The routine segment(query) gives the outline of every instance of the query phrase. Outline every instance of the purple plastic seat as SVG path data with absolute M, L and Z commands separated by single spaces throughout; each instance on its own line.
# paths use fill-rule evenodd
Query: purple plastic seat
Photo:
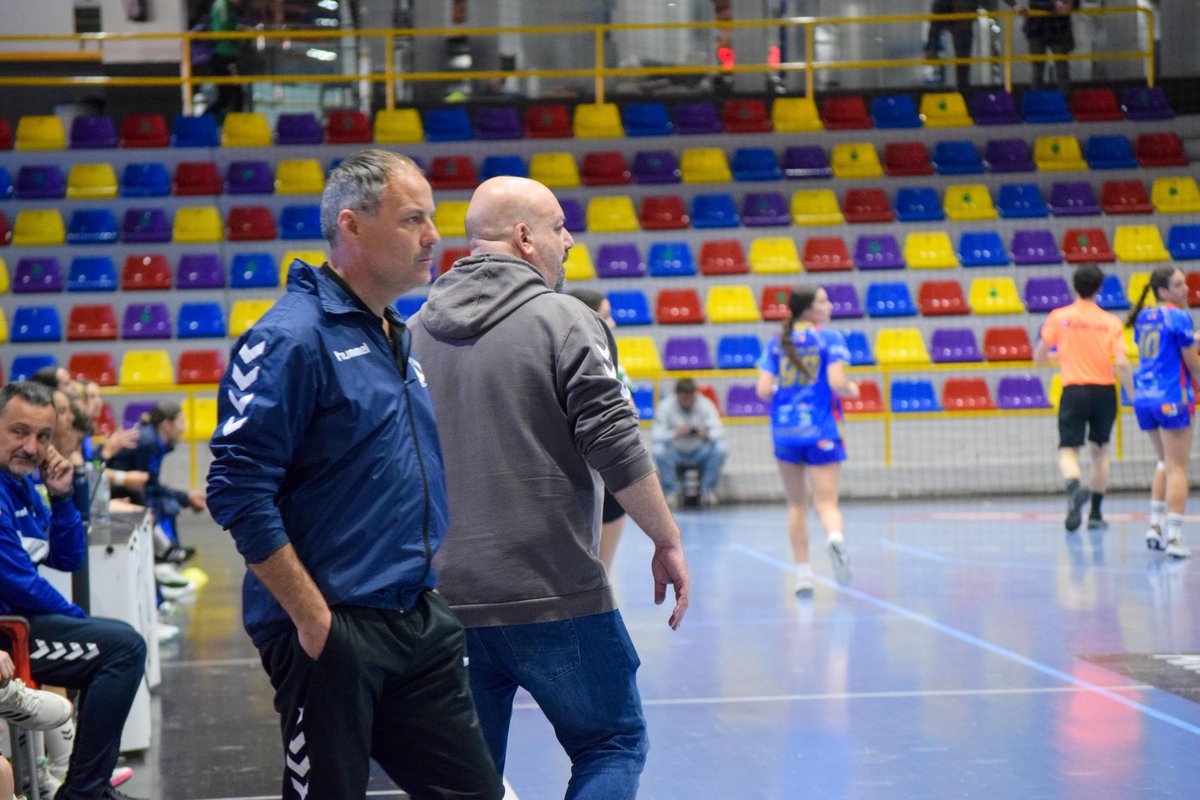
M 474 113 L 473 125 L 475 138 L 482 140 L 504 140 L 519 139 L 524 137 L 524 127 L 520 116 L 515 108 L 509 107 L 496 107 L 494 108 L 480 108 Z
M 930 346 L 930 353 L 933 363 L 979 362 L 983 360 L 974 332 L 969 328 L 955 328 L 953 329 L 935 329 L 932 334 Z
M 1080 216 L 1099 215 L 1101 212 L 1100 205 L 1089 182 L 1057 182 L 1052 185 L 1048 203 L 1051 213 L 1055 216 Z
M 164 209 L 159 208 L 149 209 L 127 209 L 122 220 L 121 240 L 125 242 L 167 242 L 171 240 L 172 232 L 172 224 Z
M 781 166 L 786 177 L 793 179 L 810 179 L 829 178 L 833 177 L 833 171 L 826 152 L 822 147 L 815 145 L 802 145 L 787 147 L 782 158 Z
M 69 139 L 71 149 L 83 149 L 116 148 L 119 142 L 119 137 L 116 125 L 112 117 L 108 115 L 76 116 L 72 122 Z
M 671 151 L 644 151 L 635 154 L 631 170 L 632 180 L 639 184 L 672 184 L 681 182 L 681 174 L 676 156 Z
M 779 192 L 768 193 L 748 193 L 744 198 L 742 210 L 742 222 L 746 227 L 785 226 L 791 224 L 791 215 L 787 200 Z
M 1040 378 L 1032 374 L 1022 376 L 1005 376 L 999 380 L 997 388 L 997 406 L 1001 409 L 1038 409 L 1049 408 L 1050 404 L 1047 398 Z
M 713 369 L 713 363 L 707 342 L 704 337 L 675 337 L 668 340 L 665 346 L 664 359 L 664 367 L 668 370 L 681 370 L 688 371 Z
M 864 314 L 857 292 L 853 284 L 824 284 L 827 295 L 833 307 L 831 314 L 833 319 L 854 318 L 861 318 Z
M 770 412 L 769 405 L 758 397 L 754 385 L 731 385 L 728 392 L 726 406 L 726 415 L 733 417 L 748 417 L 767 416 Z
M 1058 264 L 1062 262 L 1062 254 L 1055 239 L 1054 233 L 1049 230 L 1019 230 L 1014 233 L 1011 246 L 1012 261 L 1019 266 L 1049 264 Z
M 321 123 L 313 113 L 286 113 L 279 115 L 276 123 L 275 134 L 276 143 L 280 145 L 321 145 L 324 140 L 324 131 Z
M 225 284 L 225 277 L 220 256 L 215 253 L 204 253 L 202 254 L 186 254 L 180 257 L 176 271 L 176 277 L 175 284 L 177 289 L 196 289 L 223 288 Z
M 127 403 L 124 408 L 122 416 L 122 425 L 126 428 L 138 426 L 143 415 L 148 414 L 155 408 L 156 402 L 135 401 Z
M 65 285 L 64 279 L 57 257 L 25 257 L 18 260 L 11 282 L 11 290 L 14 294 L 20 293 L 62 292 Z
M 1019 172 L 1030 172 L 1035 171 L 1036 167 L 1027 143 L 1022 139 L 1015 139 L 990 140 L 986 143 L 984 160 L 989 170 L 996 173 Z
M 596 264 L 596 273 L 599 278 L 633 278 L 646 276 L 646 265 L 641 258 L 636 245 L 632 243 L 601 244 L 597 251 Z
M 1123 92 L 1121 105 L 1127 119 L 1132 120 L 1151 120 L 1172 119 L 1175 115 L 1168 102 L 1164 90 L 1160 87 L 1130 87 Z
M 126 308 L 123 316 L 122 333 L 122 339 L 171 339 L 171 323 L 169 310 L 164 303 L 131 303 Z
M 586 215 L 582 207 L 578 201 L 568 198 L 560 198 L 560 205 L 564 214 L 564 226 L 569 232 L 574 233 L 586 231 Z
M 855 246 L 854 257 L 854 265 L 861 270 L 902 269 L 906 267 L 899 244 L 894 236 L 890 234 L 881 235 L 863 235 L 858 238 Z
M 225 189 L 227 194 L 273 194 L 275 187 L 274 177 L 270 166 L 267 162 L 259 160 L 252 161 L 234 161 L 230 163 L 226 171 L 225 180 Z
M 1023 121 L 1012 95 L 1004 91 L 989 91 L 987 92 L 976 92 L 972 97 L 970 105 L 970 114 L 976 125 L 990 125 L 1019 124 Z
M 690 101 L 679 103 L 674 108 L 673 115 L 674 133 L 679 134 L 706 134 L 723 132 L 723 128 L 717 111 L 713 103 L 706 101 Z
M 1054 309 L 1070 304 L 1072 300 L 1071 291 L 1065 279 L 1058 276 L 1051 277 L 1030 277 L 1026 283 L 1024 292 L 1026 309 L 1031 312 L 1048 312 Z
M 66 178 L 61 168 L 55 165 L 27 165 L 19 168 L 15 184 L 15 198 L 20 199 L 60 199 L 65 197 L 66 191 Z

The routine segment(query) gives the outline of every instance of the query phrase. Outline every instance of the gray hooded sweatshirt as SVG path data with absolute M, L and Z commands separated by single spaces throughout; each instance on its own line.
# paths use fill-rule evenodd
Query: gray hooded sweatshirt
M 615 345 L 608 327 L 578 299 L 553 292 L 532 264 L 508 255 L 488 254 L 463 258 L 433 284 L 426 304 L 410 321 L 413 353 L 423 369 L 433 401 L 446 468 L 451 524 L 435 561 L 440 590 L 466 627 L 524 624 L 565 619 L 610 611 L 616 606 L 604 568 L 596 556 L 602 498 L 600 480 L 616 492 L 653 473 L 655 466 L 639 434 L 636 413 L 615 370 Z

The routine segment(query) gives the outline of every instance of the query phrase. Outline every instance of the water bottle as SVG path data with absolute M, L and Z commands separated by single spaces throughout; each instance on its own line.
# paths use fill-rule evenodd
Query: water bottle
M 110 509 L 111 487 L 102 467 L 92 466 L 97 476 L 90 506 L 90 544 L 111 544 L 111 516 Z

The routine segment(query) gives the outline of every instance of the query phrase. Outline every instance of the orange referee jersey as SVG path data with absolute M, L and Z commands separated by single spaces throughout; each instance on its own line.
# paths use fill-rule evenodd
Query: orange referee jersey
M 1093 300 L 1077 299 L 1071 305 L 1059 308 L 1051 312 L 1041 330 L 1042 341 L 1048 346 L 1056 349 L 1064 386 L 1075 385 L 1113 385 L 1115 381 L 1112 364 L 1116 355 L 1124 350 L 1121 322 L 1116 316 L 1102 309 Z

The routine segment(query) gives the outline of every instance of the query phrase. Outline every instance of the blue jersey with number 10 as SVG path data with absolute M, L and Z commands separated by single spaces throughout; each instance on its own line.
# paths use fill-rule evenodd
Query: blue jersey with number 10
M 796 355 L 806 369 L 802 372 L 786 357 L 778 337 L 772 337 L 757 366 L 762 370 L 777 376 L 777 389 L 772 399 L 771 422 L 774 443 L 778 446 L 799 446 L 841 440 L 841 406 L 839 398 L 829 385 L 827 372 L 829 364 L 849 361 L 849 353 L 842 335 L 835 331 L 806 326 L 795 330 L 792 334 Z
M 1181 350 L 1195 347 L 1192 321 L 1188 312 L 1172 305 L 1143 309 L 1135 320 L 1134 332 L 1140 359 L 1134 378 L 1135 390 L 1134 406 L 1153 407 L 1193 403 L 1193 390 L 1182 361 Z

